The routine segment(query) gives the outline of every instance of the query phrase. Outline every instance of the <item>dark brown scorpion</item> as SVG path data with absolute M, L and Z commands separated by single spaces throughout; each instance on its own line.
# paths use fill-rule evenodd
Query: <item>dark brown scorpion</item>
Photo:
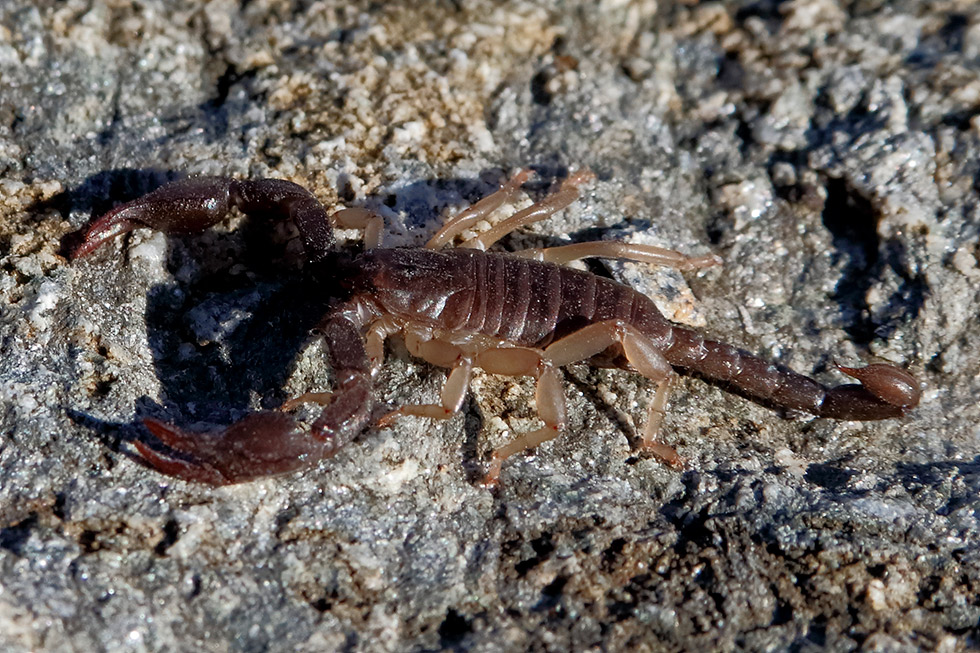
M 319 327 L 337 385 L 333 393 L 308 393 L 285 403 L 281 410 L 253 412 L 235 424 L 210 432 L 191 432 L 154 419 L 143 420 L 148 430 L 170 449 L 133 442 L 144 459 L 164 474 L 211 484 L 230 484 L 306 468 L 334 454 L 367 426 L 373 413 L 372 378 L 383 361 L 385 339 L 401 333 L 411 354 L 450 371 L 438 404 L 406 405 L 383 416 L 381 425 L 403 414 L 445 420 L 460 410 L 474 367 L 494 374 L 535 377 L 537 412 L 544 425 L 493 451 L 487 482 L 496 482 L 503 459 L 555 437 L 567 426 L 560 368 L 580 360 L 610 363 L 636 371 L 656 383 L 640 447 L 673 466 L 681 465 L 680 456 L 657 437 L 674 371 L 697 374 L 765 404 L 836 419 L 869 420 L 899 417 L 919 403 L 919 385 L 908 372 L 888 364 L 839 369 L 861 383 L 830 387 L 667 321 L 649 298 L 624 285 L 561 264 L 588 257 L 620 258 L 694 270 L 721 262 L 715 255 L 696 258 L 656 247 L 610 241 L 588 242 L 508 254 L 484 251 L 514 229 L 545 218 L 575 201 L 579 185 L 592 177 L 587 171 L 572 175 L 554 193 L 452 249 L 444 247 L 516 195 L 532 173 L 523 169 L 495 192 L 447 221 L 423 248 L 381 248 L 382 217 L 364 209 L 346 209 L 331 216 L 310 192 L 293 182 L 272 179 L 191 178 L 174 182 L 113 210 L 90 224 L 72 258 L 85 256 L 113 238 L 142 226 L 170 233 L 201 231 L 221 221 L 233 207 L 247 215 L 291 219 L 297 226 L 308 258 L 330 272 L 326 292 L 348 287 L 349 295 L 338 299 Z M 366 251 L 352 258 L 336 249 L 333 226 L 363 230 Z M 324 408 L 307 428 L 285 412 L 310 401 Z

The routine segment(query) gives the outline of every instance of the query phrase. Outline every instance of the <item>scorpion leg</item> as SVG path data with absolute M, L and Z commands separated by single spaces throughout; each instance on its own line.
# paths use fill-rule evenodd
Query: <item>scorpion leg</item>
M 384 415 L 378 422 L 379 427 L 386 428 L 398 417 L 407 415 L 441 420 L 445 420 L 450 418 L 459 411 L 466 394 L 472 374 L 472 361 L 467 358 L 461 358 L 453 367 L 442 389 L 439 404 L 418 404 L 404 405 Z
M 539 415 L 546 424 L 543 428 L 522 435 L 494 451 L 486 478 L 488 485 L 498 480 L 503 461 L 511 455 L 536 446 L 557 436 L 565 426 L 566 417 L 564 395 L 558 370 L 563 366 L 590 358 L 617 344 L 622 347 L 627 360 L 638 372 L 657 383 L 657 390 L 649 406 L 647 423 L 644 432 L 641 448 L 674 467 L 680 467 L 683 461 L 673 448 L 659 440 L 658 433 L 669 393 L 669 381 L 674 371 L 655 345 L 637 329 L 620 321 L 612 320 L 590 325 L 554 342 L 541 352 L 536 350 L 519 348 L 494 348 L 480 353 L 476 358 L 476 364 L 490 373 L 512 375 L 531 375 L 537 377 L 536 402 Z
M 401 325 L 391 318 L 380 318 L 371 323 L 367 331 L 365 338 L 365 347 L 371 366 L 371 371 L 373 377 L 379 372 L 384 360 L 384 344 L 386 339 L 391 335 L 401 330 Z
M 686 270 L 699 269 L 722 264 L 722 258 L 713 254 L 696 257 L 691 257 L 676 251 L 649 245 L 614 241 L 592 241 L 554 247 L 529 249 L 515 252 L 515 255 L 536 260 L 563 264 L 590 257 L 623 259 Z
M 380 247 L 382 243 L 384 227 L 384 220 L 382 216 L 372 210 L 361 208 L 349 208 L 338 211 L 331 215 L 331 220 L 338 226 L 342 228 L 359 230 L 363 232 L 363 240 L 365 248 L 370 249 Z
M 410 353 L 434 365 L 453 368 L 441 392 L 441 403 L 406 405 L 388 413 L 379 420 L 379 426 L 386 427 L 396 418 L 407 415 L 437 419 L 448 419 L 459 410 L 469 385 L 474 364 L 493 374 L 516 376 L 534 376 L 537 382 L 535 399 L 538 415 L 546 423 L 542 428 L 523 434 L 494 452 L 489 470 L 485 478 L 486 484 L 495 484 L 498 480 L 502 461 L 515 453 L 534 447 L 555 437 L 564 429 L 566 422 L 565 404 L 558 367 L 545 359 L 543 351 L 518 347 L 486 347 L 472 342 L 458 343 L 440 340 L 429 331 L 408 326 L 405 330 L 405 341 Z
M 590 170 L 580 170 L 566 178 L 557 191 L 495 225 L 490 229 L 462 243 L 459 247 L 485 250 L 502 238 L 513 231 L 527 225 L 546 219 L 558 211 L 568 206 L 578 198 L 580 186 L 595 178 Z
M 522 169 L 496 191 L 480 200 L 446 221 L 440 229 L 424 246 L 429 249 L 439 249 L 445 245 L 462 232 L 486 217 L 506 202 L 511 201 L 518 192 L 523 184 L 535 173 L 529 169 Z
M 673 448 L 662 442 L 659 437 L 659 427 L 665 412 L 669 391 L 669 382 L 673 375 L 673 369 L 658 347 L 639 330 L 618 320 L 608 320 L 587 326 L 551 344 L 544 352 L 554 364 L 562 366 L 597 355 L 613 345 L 619 343 L 628 362 L 639 373 L 657 383 L 655 394 L 648 407 L 648 415 L 640 447 L 673 467 L 681 466 L 683 461 Z
M 411 354 L 436 366 L 452 368 L 442 390 L 439 404 L 414 404 L 402 406 L 386 414 L 378 421 L 378 425 L 383 428 L 388 427 L 398 417 L 408 415 L 442 420 L 451 418 L 461 406 L 472 375 L 473 362 L 471 357 L 463 352 L 461 348 L 453 343 L 435 339 L 431 331 L 412 326 L 405 326 L 405 344 Z
M 608 241 L 595 241 L 555 247 L 530 249 L 515 253 L 519 256 L 562 264 L 589 257 L 616 258 L 667 266 L 682 270 L 697 269 L 722 264 L 721 258 L 716 255 L 690 257 L 676 251 L 649 245 Z M 587 170 L 581 170 L 567 178 L 562 184 L 558 191 L 508 218 L 485 232 L 463 243 L 460 247 L 485 250 L 508 234 L 524 226 L 543 220 L 572 203 L 579 196 L 579 187 L 594 178 L 594 174 Z M 428 249 L 440 247 L 502 203 L 503 199 L 497 201 L 498 196 L 509 198 L 518 188 L 514 181 L 524 182 L 520 175 L 529 171 L 522 171 L 503 188 L 452 219 L 427 244 Z M 496 200 L 491 208 L 485 211 L 481 203 L 491 199 Z
M 498 481 L 503 461 L 512 455 L 537 446 L 558 436 L 565 427 L 567 418 L 565 401 L 559 368 L 542 359 L 535 374 L 537 381 L 535 396 L 535 404 L 538 415 L 544 423 L 544 427 L 520 435 L 493 452 L 490 465 L 483 482 L 488 485 L 495 485 Z M 497 351 L 506 352 L 505 348 Z

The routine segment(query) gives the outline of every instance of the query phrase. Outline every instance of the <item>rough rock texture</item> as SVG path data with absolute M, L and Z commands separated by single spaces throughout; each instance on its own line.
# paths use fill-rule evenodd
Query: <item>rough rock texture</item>
M 980 405 L 980 250 L 980 8 L 970 0 L 808 0 L 698 3 L 615 0 L 568 2 L 305 2 L 11 1 L 0 7 L 0 650 L 291 650 L 851 650 L 951 650 L 980 645 Z M 287 227 L 229 224 L 201 236 L 167 238 L 141 230 L 79 264 L 60 258 L 62 238 L 108 208 L 182 173 L 282 177 L 307 185 L 328 207 L 369 206 L 385 213 L 391 245 L 420 243 L 444 216 L 490 191 L 505 173 L 527 164 L 541 172 L 531 197 L 571 169 L 588 166 L 599 176 L 573 208 L 503 243 L 511 248 L 593 238 L 622 238 L 724 256 L 725 268 L 684 275 L 629 263 L 593 266 L 655 296 L 672 317 L 832 384 L 844 381 L 832 366 L 882 358 L 907 367 L 924 383 L 923 403 L 906 419 L 871 423 L 788 418 L 694 379 L 677 382 L 663 431 L 690 463 L 678 472 L 632 452 L 650 384 L 625 373 L 574 366 L 566 374 L 572 428 L 564 437 L 508 462 L 496 492 L 477 484 L 489 452 L 511 433 L 533 427 L 533 388 L 526 382 L 479 376 L 461 415 L 443 424 L 405 418 L 391 431 L 373 430 L 310 473 L 217 489 L 175 481 L 139 465 L 131 441 L 144 436 L 140 417 L 217 422 L 306 391 L 330 388 L 320 346 L 306 335 L 323 300 L 294 291 L 295 239 Z M 378 382 L 378 399 L 393 405 L 435 397 L 445 373 L 412 360 L 395 344 Z

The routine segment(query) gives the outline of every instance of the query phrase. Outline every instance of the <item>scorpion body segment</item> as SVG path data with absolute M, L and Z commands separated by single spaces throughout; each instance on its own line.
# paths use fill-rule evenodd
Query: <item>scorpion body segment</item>
M 405 405 L 381 417 L 380 425 L 404 415 L 446 419 L 460 409 L 474 367 L 498 374 L 536 378 L 535 402 L 544 427 L 522 435 L 494 451 L 487 480 L 496 482 L 503 459 L 554 437 L 567 426 L 560 367 L 579 361 L 612 364 L 638 372 L 656 383 L 640 447 L 676 467 L 682 460 L 658 435 L 674 371 L 696 374 L 764 404 L 831 418 L 864 420 L 898 417 L 917 404 L 920 390 L 913 376 L 895 366 L 878 364 L 859 369 L 840 367 L 861 383 L 830 387 L 666 320 L 648 297 L 614 281 L 559 264 L 591 256 L 616 257 L 693 269 L 718 264 L 717 256 L 691 257 L 651 246 L 609 242 L 585 243 L 507 254 L 483 251 L 509 231 L 545 218 L 575 200 L 578 186 L 591 177 L 586 171 L 569 177 L 558 191 L 455 249 L 440 248 L 516 194 L 531 172 L 521 171 L 499 190 L 448 221 L 424 249 L 381 248 L 381 217 L 363 209 L 349 209 L 330 216 L 308 190 L 284 180 L 237 181 L 223 178 L 191 179 L 175 182 L 113 210 L 90 225 L 73 258 L 87 255 L 109 240 L 142 225 L 172 233 L 202 230 L 220 221 L 232 206 L 247 214 L 294 220 L 309 258 L 331 273 L 327 283 L 349 287 L 349 296 L 330 310 L 319 327 L 336 380 L 333 393 L 309 393 L 285 403 L 284 411 L 306 402 L 324 405 L 318 416 L 305 428 L 283 411 L 262 411 L 210 433 L 193 433 L 156 420 L 143 420 L 150 432 L 171 451 L 141 442 L 134 443 L 145 460 L 165 474 L 213 484 L 233 483 L 304 468 L 333 454 L 369 425 L 373 409 L 371 379 L 383 360 L 385 338 L 401 333 L 411 354 L 451 370 L 438 404 Z M 334 250 L 333 225 L 362 229 L 369 249 L 352 259 Z
M 372 285 L 367 293 L 383 312 L 407 322 L 454 332 L 480 334 L 517 346 L 541 349 L 585 325 L 612 321 L 633 327 L 674 367 L 725 385 L 752 399 L 822 417 L 856 420 L 872 420 L 898 417 L 918 402 L 918 386 L 908 373 L 893 366 L 880 364 L 840 370 L 883 392 L 877 392 L 858 384 L 829 388 L 805 376 L 777 366 L 727 344 L 706 339 L 696 331 L 673 324 L 664 317 L 648 297 L 623 284 L 583 271 L 505 254 L 459 249 L 441 251 L 406 249 L 379 249 L 365 253 L 362 264 Z

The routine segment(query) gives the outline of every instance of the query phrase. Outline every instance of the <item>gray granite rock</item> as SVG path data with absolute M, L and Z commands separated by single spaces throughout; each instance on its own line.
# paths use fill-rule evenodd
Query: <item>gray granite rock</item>
M 0 4 L 0 648 L 11 651 L 632 650 L 953 650 L 978 646 L 980 567 L 980 407 L 980 293 L 980 12 L 974 2 L 792 0 L 788 2 L 314 2 L 14 2 Z M 542 174 L 531 197 L 569 170 L 588 166 L 599 176 L 573 208 L 505 242 L 511 249 L 600 236 L 722 255 L 725 266 L 692 275 L 609 262 L 608 273 L 656 297 L 667 315 L 831 384 L 844 381 L 832 365 L 880 359 L 908 367 L 924 384 L 922 404 L 906 419 L 861 424 L 781 415 L 692 378 L 676 382 L 663 433 L 690 462 L 678 472 L 631 450 L 651 385 L 626 373 L 572 366 L 566 373 L 571 429 L 557 440 L 507 462 L 496 492 L 477 483 L 489 452 L 512 432 L 533 427 L 533 388 L 528 382 L 478 375 L 462 414 L 443 424 L 405 418 L 391 430 L 373 430 L 311 472 L 218 489 L 176 481 L 141 466 L 132 446 L 144 416 L 217 423 L 330 383 L 321 348 L 307 333 L 324 298 L 296 293 L 294 236 L 287 227 L 247 230 L 239 218 L 205 235 L 170 238 L 141 231 L 76 264 L 61 258 L 63 238 L 111 206 L 183 173 L 281 177 L 307 185 L 328 207 L 375 207 L 388 219 L 388 245 L 420 244 L 445 215 L 484 195 L 510 170 L 530 164 Z M 391 405 L 435 398 L 445 373 L 411 359 L 395 344 L 378 382 L 378 398 Z

